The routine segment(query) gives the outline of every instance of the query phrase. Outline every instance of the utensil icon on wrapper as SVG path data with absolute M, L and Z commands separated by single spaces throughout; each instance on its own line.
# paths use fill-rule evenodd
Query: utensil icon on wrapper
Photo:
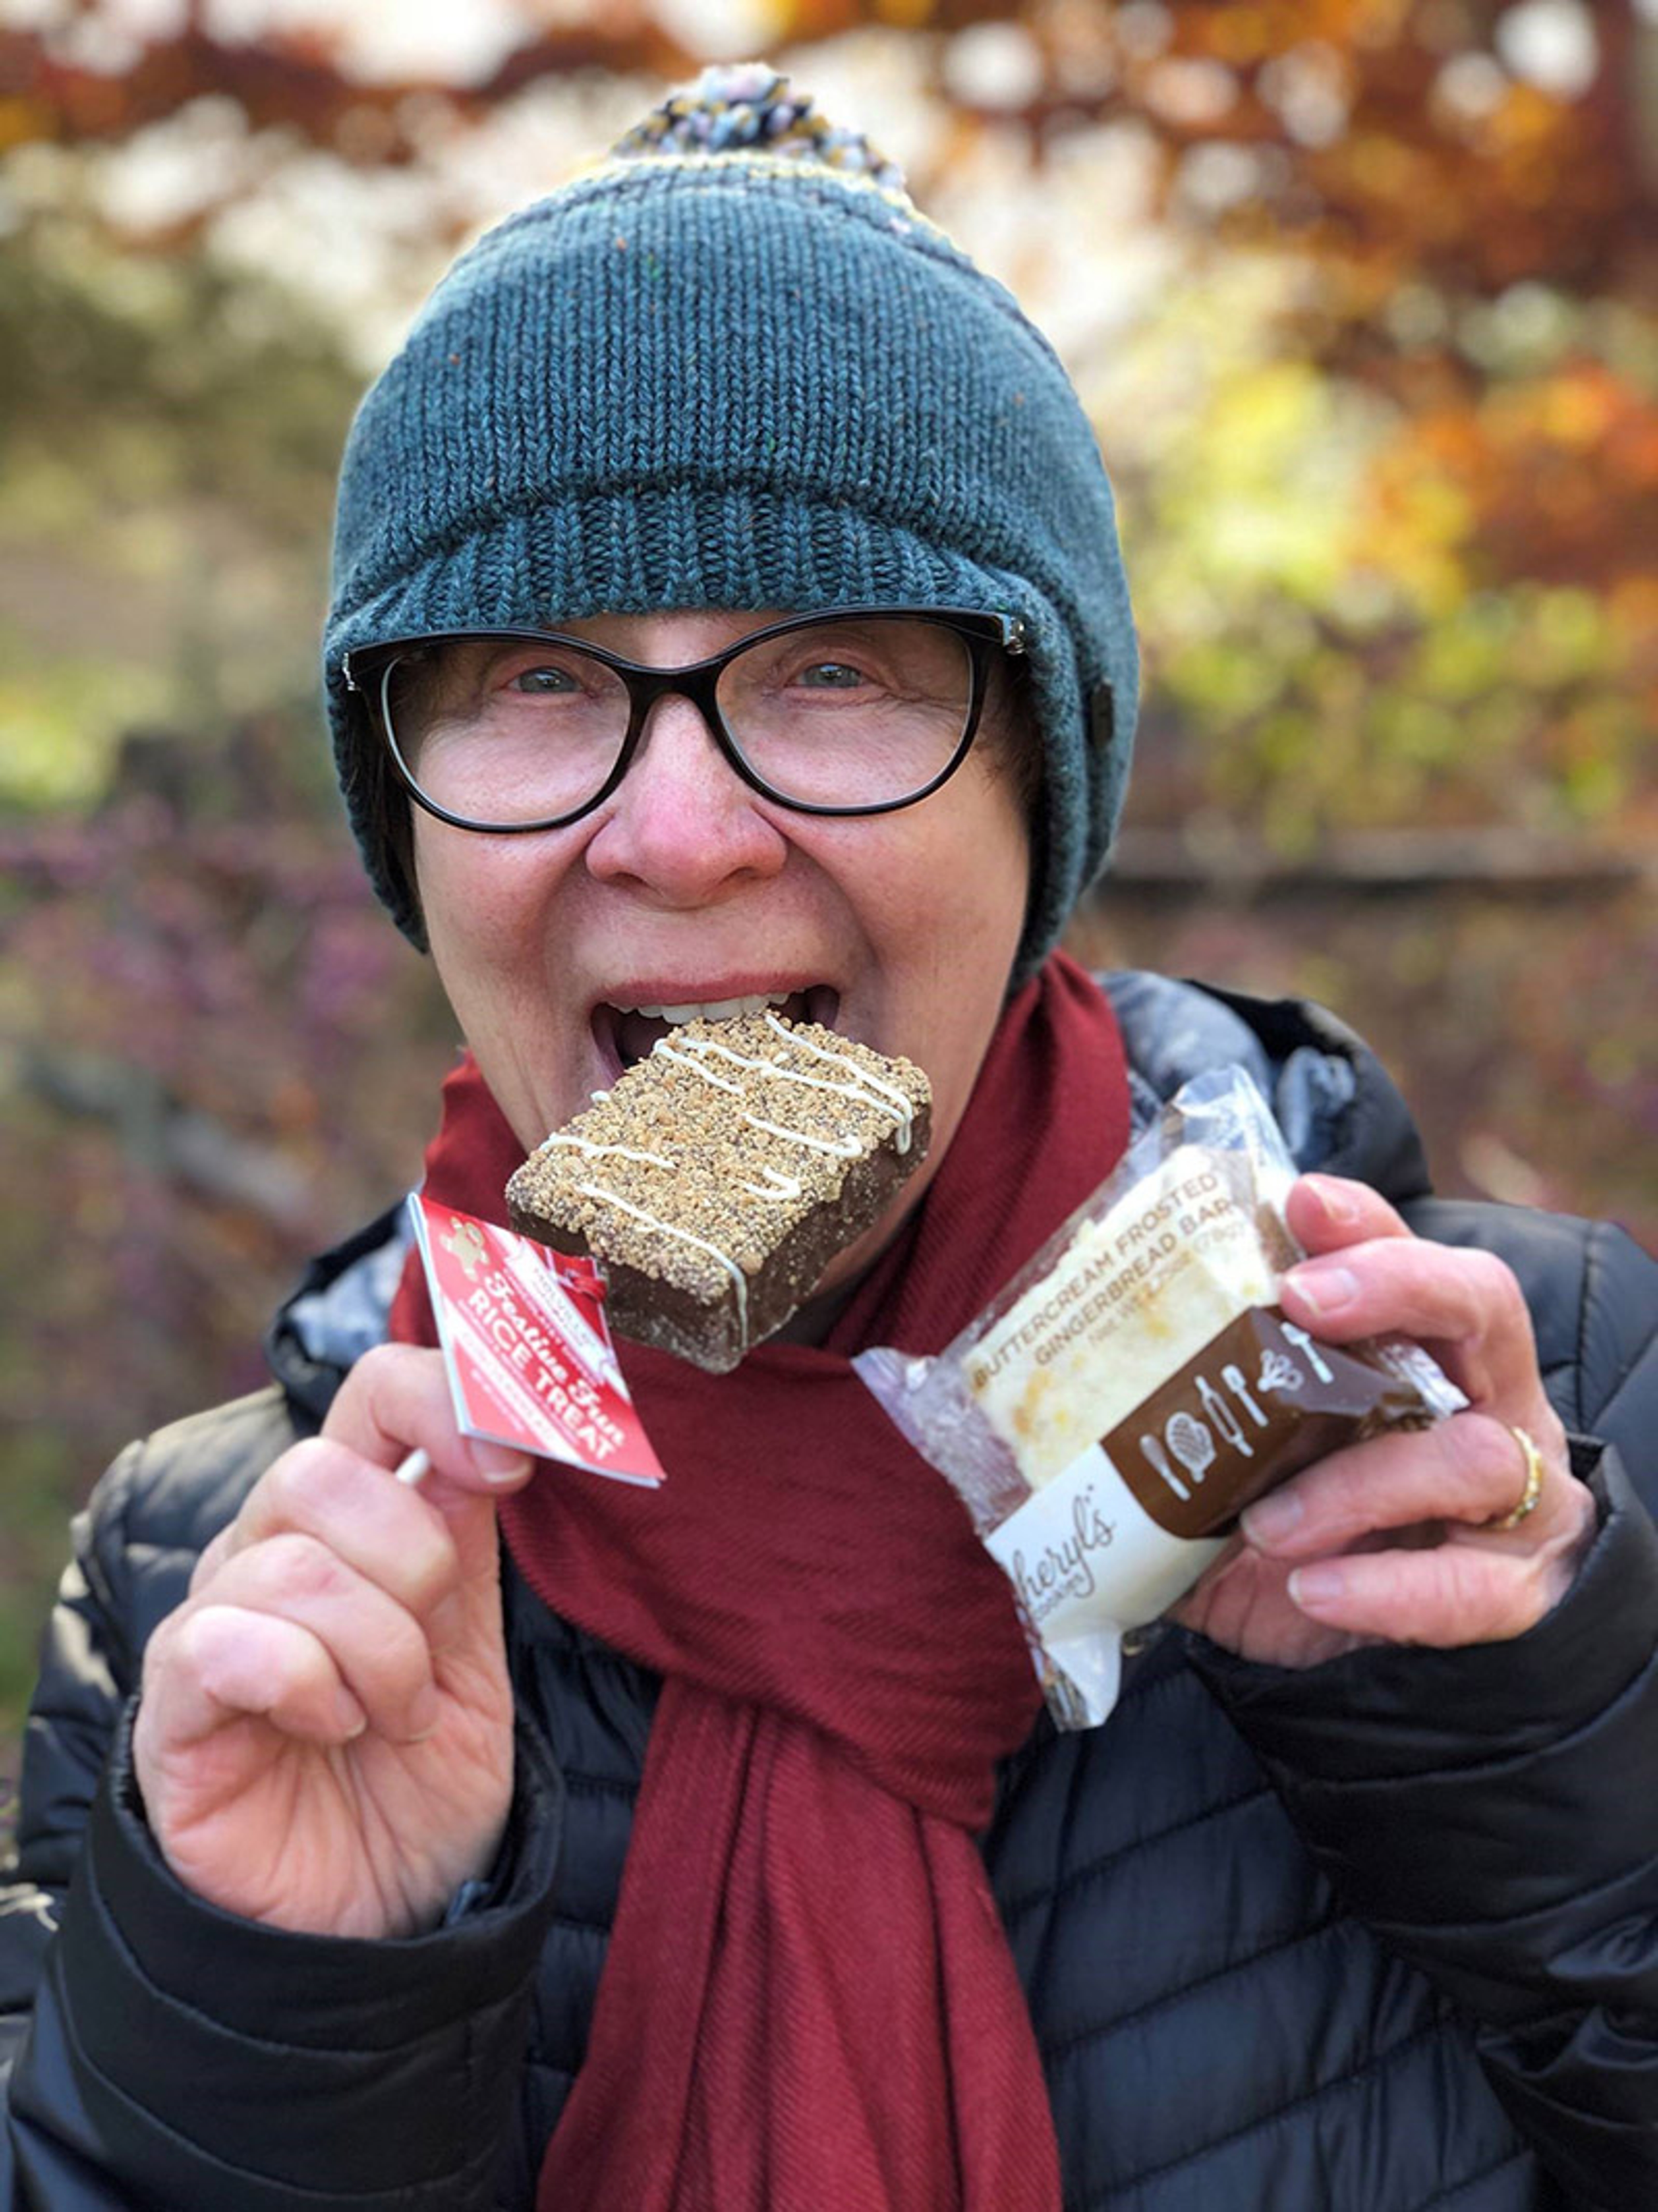
M 1166 1425 L 1165 1432 L 1169 1449 L 1185 1468 L 1193 1484 L 1200 1484 L 1216 1456 L 1213 1437 L 1206 1424 L 1183 1412 L 1174 1414 Z
M 1189 1500 L 1190 1493 L 1183 1481 L 1174 1471 L 1162 1442 L 1154 1434 L 1144 1433 L 1139 1438 L 1139 1448 L 1150 1464 L 1176 1497 L 1184 1501 Z
M 1241 1368 L 1233 1363 L 1222 1368 L 1221 1382 L 1235 1395 L 1258 1428 L 1265 1429 L 1269 1424 L 1269 1417 L 1261 1409 L 1250 1390 L 1247 1379 Z

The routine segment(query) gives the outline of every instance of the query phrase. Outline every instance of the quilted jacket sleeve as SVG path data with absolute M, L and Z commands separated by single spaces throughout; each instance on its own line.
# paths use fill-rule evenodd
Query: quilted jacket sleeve
M 155 1477 L 140 1447 L 116 1464 L 76 1527 L 76 1553 L 50 1627 L 26 1750 L 17 1862 L 0 1897 L 0 2059 L 9 2076 L 0 2152 L 0 2212 L 483 2212 L 498 2146 L 510 2131 L 533 1966 L 542 1947 L 562 1817 L 561 1788 L 533 1744 L 520 1739 L 514 1816 L 488 1893 L 454 1926 L 413 1942 L 374 1943 L 287 1936 L 216 1911 L 175 1882 L 150 1838 L 131 1777 L 126 1721 L 144 1637 L 182 1594 L 194 1553 L 270 1450 L 271 1395 L 175 1431 Z M 188 1540 L 179 1548 L 154 1542 L 156 1527 Z M 185 1495 L 197 1502 L 193 1528 L 176 1510 Z
M 1505 1249 L 1531 1297 L 1543 1370 L 1600 1513 L 1594 1546 L 1569 1595 L 1525 1638 L 1455 1651 L 1371 1649 L 1303 1673 L 1249 1665 L 1198 1640 L 1193 1661 L 1266 1768 L 1301 1834 L 1346 1906 L 1426 1972 L 1473 2021 L 1486 2073 L 1515 2124 L 1582 2212 L 1618 2212 L 1658 2203 L 1658 1536 L 1648 1508 L 1658 1482 L 1658 1349 L 1653 1333 L 1658 1269 L 1616 1231 L 1537 1222 Z M 1473 1209 L 1435 1206 L 1417 1225 L 1452 1241 L 1506 1244 Z
M 37 1990 L 62 1919 L 64 1901 L 82 1850 L 87 1820 L 124 1703 L 136 1679 L 136 1656 L 112 1591 L 110 1573 L 120 1574 L 118 1532 L 123 1499 L 138 1454 L 136 1447 L 112 1467 L 74 1528 L 74 1556 L 63 1577 L 43 1644 L 40 1671 L 26 1729 L 15 1855 L 0 1883 L 0 2075 L 9 2083 L 20 2051 L 27 2045 Z M 0 2172 L 14 2190 L 0 2190 L 0 2204 L 15 2201 L 15 2172 L 9 2135 L 0 2148 Z

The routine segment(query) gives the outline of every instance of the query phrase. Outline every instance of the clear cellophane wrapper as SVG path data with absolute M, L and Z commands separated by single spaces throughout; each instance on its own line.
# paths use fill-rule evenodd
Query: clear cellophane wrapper
M 1228 1067 L 1189 1083 L 1131 1146 L 1115 1170 L 979 1316 L 939 1354 L 926 1358 L 874 1348 L 854 1362 L 865 1382 L 914 1448 L 944 1474 L 967 1505 L 980 1538 L 1008 1574 L 1049 1708 L 1061 1729 L 1097 1726 L 1116 1703 L 1123 1637 L 1159 1618 L 1218 1556 L 1243 1506 L 1315 1459 L 1384 1431 L 1424 1427 L 1467 1402 L 1425 1351 L 1400 1337 L 1331 1346 L 1286 1320 L 1276 1303 L 1282 1273 L 1303 1255 L 1284 1221 L 1284 1200 L 1297 1171 L 1258 1087 L 1243 1070 Z

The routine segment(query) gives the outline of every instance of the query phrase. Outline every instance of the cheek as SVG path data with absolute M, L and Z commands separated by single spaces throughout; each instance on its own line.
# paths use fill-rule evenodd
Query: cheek
M 908 929 L 918 946 L 932 939 L 946 947 L 991 950 L 1005 939 L 1010 967 L 1022 931 L 1030 872 L 1029 834 L 1010 780 L 1003 774 L 981 769 L 971 760 L 934 801 L 924 802 L 908 823 L 902 813 L 889 817 L 890 845 L 865 878 L 875 896 L 885 904 L 891 921 Z M 931 817 L 928 807 L 950 801 Z
M 430 929 L 450 938 L 461 933 L 462 925 L 475 921 L 481 908 L 491 908 L 511 879 L 510 865 L 489 866 L 483 855 L 504 845 L 507 841 L 483 837 L 476 833 L 459 830 L 422 813 L 417 816 L 412 848 L 416 884 Z
M 1004 1004 L 1023 926 L 1029 875 L 1026 839 L 1005 789 L 993 793 L 990 822 L 981 835 L 928 854 L 908 872 L 908 925 L 899 924 L 893 941 L 902 947 L 901 1030 L 914 1041 L 900 1044 L 926 1067 L 933 1081 L 939 1145 L 947 1144 L 965 1107 Z
M 538 935 L 535 919 L 552 874 L 542 839 L 488 837 L 423 817 L 416 824 L 414 848 L 415 875 L 431 950 L 446 988 L 465 978 L 507 974 Z
M 978 823 L 979 835 L 965 840 L 944 841 L 904 872 L 914 941 L 932 947 L 938 964 L 942 987 L 953 1000 L 975 1005 L 984 1000 L 999 1006 L 1023 928 L 1030 874 L 1029 849 L 1022 822 L 1013 811 L 1010 793 L 999 787 L 987 796 L 988 821 Z
M 521 1140 L 531 1144 L 586 1101 L 585 1089 L 567 1099 L 555 1093 L 548 1071 L 563 1068 L 572 1058 L 564 1012 L 551 993 L 540 950 L 547 941 L 546 878 L 522 848 L 534 841 L 486 838 L 434 823 L 432 835 L 416 839 L 416 870 L 432 961 L 462 1033 L 476 1057 L 493 1094 Z

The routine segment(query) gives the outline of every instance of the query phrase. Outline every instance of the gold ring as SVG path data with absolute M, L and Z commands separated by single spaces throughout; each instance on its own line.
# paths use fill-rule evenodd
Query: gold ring
M 1523 1453 L 1525 1462 L 1525 1482 L 1521 1496 L 1513 1509 L 1503 1516 L 1494 1517 L 1482 1525 L 1491 1531 L 1509 1531 L 1515 1528 L 1536 1509 L 1540 1498 L 1546 1468 L 1539 1448 L 1527 1431 L 1515 1425 L 1504 1424 Z

